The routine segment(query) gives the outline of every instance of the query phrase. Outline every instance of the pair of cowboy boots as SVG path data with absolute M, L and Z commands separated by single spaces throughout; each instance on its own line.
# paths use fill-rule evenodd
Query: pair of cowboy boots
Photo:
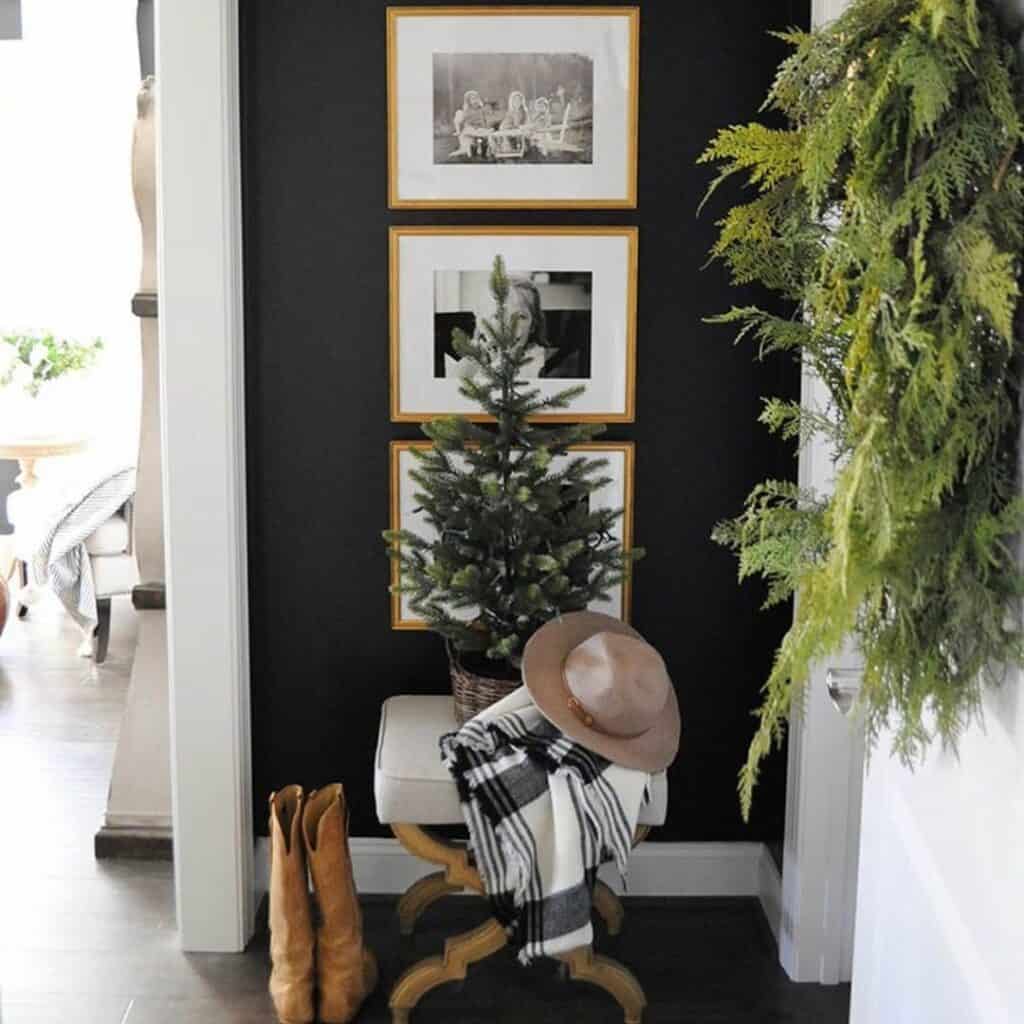
M 352 1019 L 377 983 L 377 962 L 372 952 L 363 944 L 362 919 L 354 882 L 348 843 L 348 817 L 342 785 L 335 784 L 306 795 L 300 786 L 290 786 L 270 795 L 271 867 L 269 901 L 270 946 L 272 965 L 269 990 L 281 1024 L 311 1024 L 316 1018 L 324 1024 L 344 1024 Z M 307 864 L 319 911 L 314 922 L 307 878 Z

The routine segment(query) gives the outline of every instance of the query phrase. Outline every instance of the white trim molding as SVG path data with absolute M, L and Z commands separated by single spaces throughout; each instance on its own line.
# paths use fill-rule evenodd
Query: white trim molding
M 165 0 L 156 6 L 156 59 L 159 112 L 158 157 L 158 277 L 172 761 L 172 784 L 178 926 L 182 948 L 194 951 L 241 951 L 253 932 L 254 916 L 247 605 L 240 148 L 237 3 L 233 0 Z
M 812 0 L 812 25 L 821 26 L 833 20 L 841 14 L 848 4 L 850 0 Z
M 780 962 L 793 981 L 832 984 L 851 980 L 857 863 L 864 756 L 863 726 L 856 714 L 845 716 L 832 704 L 827 687 L 829 669 L 853 669 L 860 665 L 856 650 L 849 646 L 827 663 L 813 666 L 803 699 L 790 715 L 781 927 L 779 937 Z M 814 438 L 800 453 L 799 478 L 801 486 L 821 494 L 832 490 L 833 467 L 827 446 Z M 820 380 L 806 367 L 802 377 L 801 405 L 825 410 L 828 394 Z
M 612 865 L 602 867 L 600 875 L 614 890 L 629 896 L 754 897 L 759 899 L 773 934 L 778 935 L 781 891 L 780 877 L 773 859 L 765 846 L 757 842 L 644 842 L 633 851 L 625 890 Z M 350 846 L 357 889 L 364 894 L 399 894 L 432 870 L 432 866 L 412 856 L 393 838 L 352 837 Z M 257 887 L 262 892 L 267 890 L 269 875 L 269 841 L 262 837 L 257 844 Z
M 790 716 L 785 833 L 781 899 L 781 921 L 778 937 L 780 962 L 793 981 L 831 984 L 851 980 L 864 753 L 863 726 L 854 714 L 846 717 L 833 706 L 826 687 L 829 669 L 854 669 L 860 664 L 857 652 L 851 646 L 826 663 L 813 666 L 803 700 Z M 800 452 L 799 479 L 801 486 L 826 495 L 833 487 L 833 466 L 827 444 L 814 437 Z M 827 392 L 821 381 L 805 365 L 801 385 L 801 404 L 805 407 L 827 409 Z M 845 0 L 812 0 L 812 23 L 818 27 L 837 17 L 846 5 Z

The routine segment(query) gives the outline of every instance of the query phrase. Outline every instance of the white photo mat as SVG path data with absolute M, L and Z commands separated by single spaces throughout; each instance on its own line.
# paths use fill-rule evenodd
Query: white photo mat
M 605 9 L 520 9 L 479 7 L 462 9 L 444 8 L 389 8 L 388 19 L 390 180 L 389 197 L 391 207 L 498 207 L 504 205 L 526 207 L 577 206 L 628 208 L 636 207 L 638 8 Z M 581 53 L 593 59 L 593 164 L 496 165 L 434 164 L 433 58 L 435 53 Z
M 476 405 L 458 392 L 458 378 L 434 376 L 435 271 L 491 270 L 495 255 L 501 254 L 509 271 L 591 272 L 591 376 L 587 378 L 539 378 L 529 383 L 549 396 L 581 382 L 587 389 L 567 410 L 535 417 L 538 421 L 587 422 L 631 422 L 635 419 L 637 229 L 611 227 L 607 228 L 391 228 L 391 420 L 398 422 L 418 422 L 438 415 L 461 414 L 473 419 L 484 419 Z
M 632 533 L 634 461 L 634 445 L 630 442 L 596 442 L 573 447 L 568 454 L 551 459 L 553 471 L 581 453 L 608 462 L 601 473 L 610 482 L 589 496 L 592 509 L 623 509 L 623 515 L 618 518 L 611 531 L 613 539 L 627 549 L 632 547 Z M 393 442 L 391 446 L 391 528 L 408 530 L 429 541 L 435 535 L 422 513 L 415 513 L 417 505 L 415 496 L 418 486 L 410 475 L 410 470 L 418 463 L 411 449 L 416 448 L 423 450 L 430 447 L 430 442 Z M 609 590 L 609 600 L 593 602 L 589 608 L 628 621 L 630 613 L 630 583 L 628 579 Z M 392 629 L 426 630 L 426 624 L 416 617 L 409 605 L 409 595 L 392 595 Z M 397 583 L 399 575 L 397 562 L 392 562 L 392 582 Z M 467 619 L 472 618 L 472 611 L 467 610 L 463 613 Z

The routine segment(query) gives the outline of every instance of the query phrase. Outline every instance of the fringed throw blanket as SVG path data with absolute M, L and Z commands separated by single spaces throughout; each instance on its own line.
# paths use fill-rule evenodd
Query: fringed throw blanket
M 97 623 L 97 604 L 91 568 L 85 545 L 86 539 L 135 495 L 136 473 L 135 468 L 125 467 L 110 471 L 79 485 L 69 486 L 41 526 L 32 564 L 33 579 L 39 583 L 48 583 L 77 624 L 84 629 L 92 629 Z
M 457 783 L 474 856 L 497 919 L 505 926 L 522 962 L 566 952 L 592 943 L 591 896 L 599 865 L 612 860 L 624 878 L 639 812 L 650 779 L 647 774 L 617 766 L 574 743 L 547 721 L 522 688 L 441 739 L 442 757 Z

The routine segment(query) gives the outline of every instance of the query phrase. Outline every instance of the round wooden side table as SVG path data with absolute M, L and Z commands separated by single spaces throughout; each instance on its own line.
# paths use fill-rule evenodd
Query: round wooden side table
M 21 489 L 29 490 L 39 482 L 35 472 L 36 462 L 43 458 L 73 454 L 83 451 L 89 443 L 87 438 L 58 436 L 49 437 L 28 437 L 20 438 L 0 436 L 0 458 L 13 459 L 18 461 L 20 471 L 16 481 Z

